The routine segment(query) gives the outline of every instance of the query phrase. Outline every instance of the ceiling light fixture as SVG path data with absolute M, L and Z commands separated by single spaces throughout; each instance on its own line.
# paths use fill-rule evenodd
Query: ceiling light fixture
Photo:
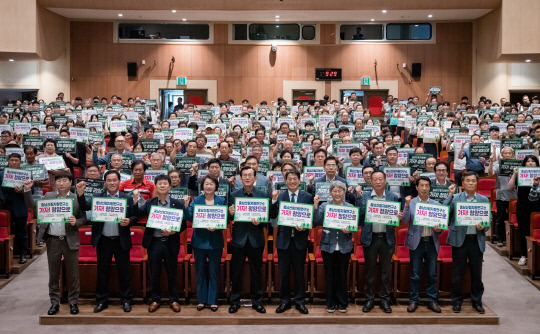
M 276 23 L 277 22 L 281 21 L 279 19 L 275 19 Z
M 376 20 L 372 18 L 371 20 L 372 22 Z
M 187 21 L 187 19 L 186 18 L 182 18 L 182 21 Z
M 276 15 L 275 18 L 278 19 L 281 17 L 278 15 Z
M 119 13 L 118 16 L 121 17 L 124 15 L 121 13 Z
M 382 13 L 387 13 L 387 10 L 382 10 Z
M 176 13 L 176 10 L 172 10 L 172 13 Z
M 531 61 L 531 59 L 526 59 L 525 62 L 530 63 Z M 11 60 L 10 59 L 10 61 L 11 61 Z
M 430 14 L 429 13 L 428 18 L 432 18 L 433 16 L 434 15 Z
M 276 28 L 279 28 L 279 25 L 276 25 Z
M 9 59 L 9 62 L 14 62 L 16 60 L 12 59 Z

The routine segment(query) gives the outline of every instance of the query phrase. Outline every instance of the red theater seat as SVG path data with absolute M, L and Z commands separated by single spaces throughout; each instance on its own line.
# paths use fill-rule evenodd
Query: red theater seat
M 496 188 L 496 179 L 493 177 L 480 177 L 478 183 L 478 190 L 477 192 L 481 195 L 485 196 L 489 198 L 491 197 L 491 190 L 492 188 Z
M 443 230 L 439 236 L 439 242 L 440 246 L 439 251 L 438 258 L 440 262 L 440 269 L 438 273 L 439 281 L 439 294 L 442 296 L 449 296 L 452 288 L 453 267 L 452 250 L 452 246 L 447 244 L 448 230 Z M 471 284 L 470 271 L 469 266 L 466 266 L 465 272 L 464 274 L 462 287 L 464 296 L 470 294 Z
M 0 210 L 0 271 L 8 278 L 12 271 L 13 252 L 14 238 L 10 231 L 10 215 L 9 211 L 5 210 Z
M 203 99 L 202 97 L 197 95 L 193 95 L 188 98 L 188 104 L 192 104 L 196 106 L 198 105 L 202 105 L 204 104 Z
M 520 255 L 519 227 L 517 223 L 517 218 L 516 214 L 517 206 L 517 199 L 511 199 L 509 203 L 509 213 L 508 220 L 505 221 L 506 246 L 507 250 L 509 259 Z
M 531 214 L 530 231 L 530 236 L 526 237 L 527 243 L 527 253 L 528 258 L 527 265 L 530 272 L 532 278 L 535 279 L 540 272 L 540 212 L 536 212 Z

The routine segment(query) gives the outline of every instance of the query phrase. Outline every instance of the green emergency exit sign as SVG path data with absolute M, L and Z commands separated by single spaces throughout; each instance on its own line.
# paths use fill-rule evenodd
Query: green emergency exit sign
M 187 77 L 177 77 L 177 85 L 186 85 L 187 83 Z
M 370 77 L 362 77 L 361 80 L 361 85 L 370 85 Z

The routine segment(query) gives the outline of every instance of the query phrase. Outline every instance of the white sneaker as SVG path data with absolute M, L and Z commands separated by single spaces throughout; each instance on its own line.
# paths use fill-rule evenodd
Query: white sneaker
M 527 261 L 527 258 L 524 256 L 522 256 L 518 262 L 518 266 L 522 266 L 526 265 Z

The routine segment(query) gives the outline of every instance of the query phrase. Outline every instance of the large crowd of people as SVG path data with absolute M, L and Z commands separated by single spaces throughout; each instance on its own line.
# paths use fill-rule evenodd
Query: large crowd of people
M 489 224 L 463 225 L 457 207 L 462 203 L 487 203 L 489 198 L 478 193 L 479 177 L 496 176 L 497 220 L 491 223 L 498 248 L 505 244 L 504 223 L 511 199 L 517 198 L 517 215 L 522 249 L 519 266 L 527 263 L 526 241 L 531 212 L 540 211 L 539 177 L 528 183 L 518 175 L 518 167 L 539 167 L 538 144 L 540 137 L 540 99 L 535 96 L 514 104 L 502 99 L 497 104 L 483 96 L 475 105 L 466 96 L 456 103 L 445 102 L 440 95 L 428 95 L 423 103 L 417 96 L 402 100 L 390 95 L 377 111 L 367 109 L 352 96 L 344 103 L 326 98 L 309 105 L 290 105 L 281 98 L 269 104 L 264 100 L 253 107 L 247 99 L 237 105 L 234 101 L 198 106 L 183 104 L 181 98 L 175 107 L 161 111 L 152 100 L 119 97 L 65 100 L 61 92 L 55 101 L 10 101 L 0 112 L 1 207 L 9 212 L 21 263 L 25 263 L 28 254 L 27 213 L 36 207 L 36 200 L 72 198 L 72 214 L 62 223 L 43 221 L 38 225 L 37 242 L 46 242 L 49 270 L 50 316 L 58 313 L 60 302 L 59 276 L 62 257 L 67 271 L 70 313 L 78 314 L 79 282 L 78 260 L 79 226 L 92 225 L 92 243 L 97 250 L 96 314 L 109 306 L 109 272 L 114 255 L 123 310 L 130 313 L 132 306 L 130 275 L 131 226 L 140 225 L 156 206 L 184 211 L 178 231 L 145 227 L 143 245 L 147 250 L 150 270 L 150 313 L 161 306 L 160 278 L 162 261 L 167 275 L 169 304 L 173 312 L 181 312 L 176 273 L 181 234 L 195 218 L 198 206 L 227 206 L 231 258 L 230 314 L 239 311 L 245 258 L 249 261 L 251 306 L 259 313 L 265 313 L 261 283 L 265 230 L 277 229 L 276 246 L 280 271 L 280 302 L 275 312 L 282 313 L 294 306 L 301 314 L 308 314 L 305 298 L 304 264 L 310 241 L 309 227 L 281 225 L 280 206 L 283 202 L 313 205 L 312 228 L 323 227 L 319 247 L 324 262 L 327 312 L 348 311 L 347 272 L 353 246 L 354 229 L 330 227 L 326 213 L 330 207 L 358 208 L 357 226 L 366 264 L 365 302 L 361 311 L 370 313 L 375 303 L 375 266 L 381 265 L 380 309 L 392 313 L 390 265 L 399 225 L 408 227 L 405 245 L 410 250 L 410 301 L 407 312 L 414 312 L 420 303 L 419 290 L 422 263 L 426 263 L 427 308 L 439 314 L 436 266 L 440 234 L 446 228 L 454 264 L 452 298 L 453 312 L 460 312 L 463 301 L 462 285 L 466 264 L 470 266 L 472 306 L 479 313 L 483 313 L 482 261 Z M 198 310 L 218 310 L 218 278 L 225 239 L 221 229 L 195 227 L 191 241 L 196 266 Z M 268 199 L 268 223 L 255 218 L 235 221 L 236 203 L 241 198 Z M 92 202 L 100 198 L 125 199 L 126 214 L 116 222 L 96 220 Z M 419 226 L 416 207 L 421 204 L 448 206 L 448 225 Z M 399 203 L 395 225 L 366 218 L 367 209 L 373 201 Z M 14 186 L 12 170 L 30 171 L 27 178 Z M 294 276 L 294 290 L 291 295 L 290 275 Z

